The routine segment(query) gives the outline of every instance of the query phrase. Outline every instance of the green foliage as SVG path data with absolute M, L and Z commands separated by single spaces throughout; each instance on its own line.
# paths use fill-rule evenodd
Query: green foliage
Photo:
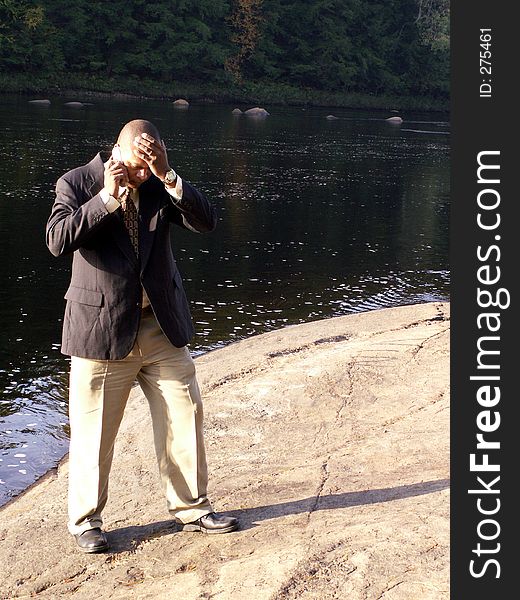
M 450 4 L 449 0 L 416 0 L 417 6 L 417 17 L 415 22 L 421 35 L 422 41 L 435 50 L 446 51 L 449 47 L 449 12 Z
M 44 8 L 40 5 L 33 2 L 16 0 L 0 0 L 0 72 L 11 72 L 19 70 L 26 72 L 37 73 L 43 70 L 54 71 L 63 69 L 64 65 L 60 48 L 57 44 L 56 30 L 53 24 L 49 19 Z
M 195 3 L 184 0 L 113 0 L 109 2 L 77 0 L 0 0 L 0 72 L 3 81 L 36 77 L 41 81 L 69 83 L 77 76 L 83 81 L 90 79 L 109 88 L 115 82 L 127 82 L 126 89 L 145 80 L 165 87 L 183 85 L 246 91 L 252 89 L 286 89 L 301 97 L 318 92 L 331 97 L 345 95 L 381 96 L 385 95 L 438 97 L 445 100 L 449 93 L 449 0 L 228 0 L 201 0 Z

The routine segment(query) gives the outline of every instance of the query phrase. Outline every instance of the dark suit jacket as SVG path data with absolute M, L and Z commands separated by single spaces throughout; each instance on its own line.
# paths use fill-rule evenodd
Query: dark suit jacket
M 122 359 L 130 352 L 136 339 L 140 320 L 142 299 L 141 285 L 145 288 L 155 315 L 163 331 L 174 346 L 181 347 L 188 343 L 194 332 L 193 324 L 182 282 L 171 248 L 170 229 L 172 223 L 196 232 L 213 231 L 217 221 L 215 209 L 202 194 L 183 179 L 183 198 L 178 202 L 170 196 L 159 179 L 153 176 L 139 187 L 139 261 L 135 255 L 120 209 L 109 213 L 99 194 L 104 182 L 104 161 L 109 158 L 98 154 L 89 164 L 70 171 L 61 177 L 56 184 L 56 197 L 46 229 L 46 241 L 51 253 L 56 256 L 73 253 L 71 284 L 64 297 L 67 301 L 63 326 L 62 349 L 63 354 L 95 359 Z

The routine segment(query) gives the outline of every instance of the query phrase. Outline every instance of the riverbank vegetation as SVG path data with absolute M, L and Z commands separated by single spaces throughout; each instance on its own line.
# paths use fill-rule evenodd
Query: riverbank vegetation
M 76 90 L 158 97 L 186 97 L 191 100 L 301 104 L 363 108 L 396 108 L 447 109 L 449 94 L 449 0 L 384 0 L 373 2 L 361 0 L 204 0 L 194 4 L 179 0 L 160 0 L 150 3 L 145 0 L 114 0 L 109 3 L 78 0 L 4 0 L 0 4 L 0 86 L 4 91 L 46 93 Z

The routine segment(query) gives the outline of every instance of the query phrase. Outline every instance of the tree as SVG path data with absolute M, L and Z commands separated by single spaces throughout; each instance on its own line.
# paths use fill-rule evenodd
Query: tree
M 446 96 L 449 91 L 449 0 L 247 0 L 200 0 L 195 3 L 185 0 L 113 0 L 109 2 L 82 0 L 0 0 L 0 72 L 12 74 L 36 74 L 50 81 L 72 74 L 96 77 L 107 81 L 150 80 L 218 84 L 254 82 L 347 93 L 358 92 L 373 94 L 421 94 Z
M 231 42 L 237 46 L 237 53 L 227 59 L 225 63 L 226 70 L 230 73 L 236 81 L 242 81 L 242 66 L 245 60 L 253 54 L 260 35 L 260 31 L 259 27 L 262 20 L 262 14 L 261 12 L 263 0 L 235 0 L 235 7 L 229 19 L 233 32 L 231 36 Z
M 449 47 L 449 0 L 416 0 L 417 6 L 417 15 L 415 21 L 421 35 L 422 41 L 434 49 L 441 50 L 447 50 Z
M 8 73 L 14 72 L 37 73 L 43 70 L 60 70 L 63 66 L 63 57 L 60 46 L 56 42 L 56 29 L 48 19 L 44 7 L 36 3 L 28 1 L 6 0 L 0 0 L 0 71 Z

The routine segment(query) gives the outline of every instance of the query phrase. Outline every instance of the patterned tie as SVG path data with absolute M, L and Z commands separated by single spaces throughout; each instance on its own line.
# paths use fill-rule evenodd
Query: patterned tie
M 138 231 L 138 212 L 131 196 L 131 192 L 128 188 L 120 198 L 120 201 L 123 212 L 124 222 L 127 228 L 136 256 L 139 256 Z

